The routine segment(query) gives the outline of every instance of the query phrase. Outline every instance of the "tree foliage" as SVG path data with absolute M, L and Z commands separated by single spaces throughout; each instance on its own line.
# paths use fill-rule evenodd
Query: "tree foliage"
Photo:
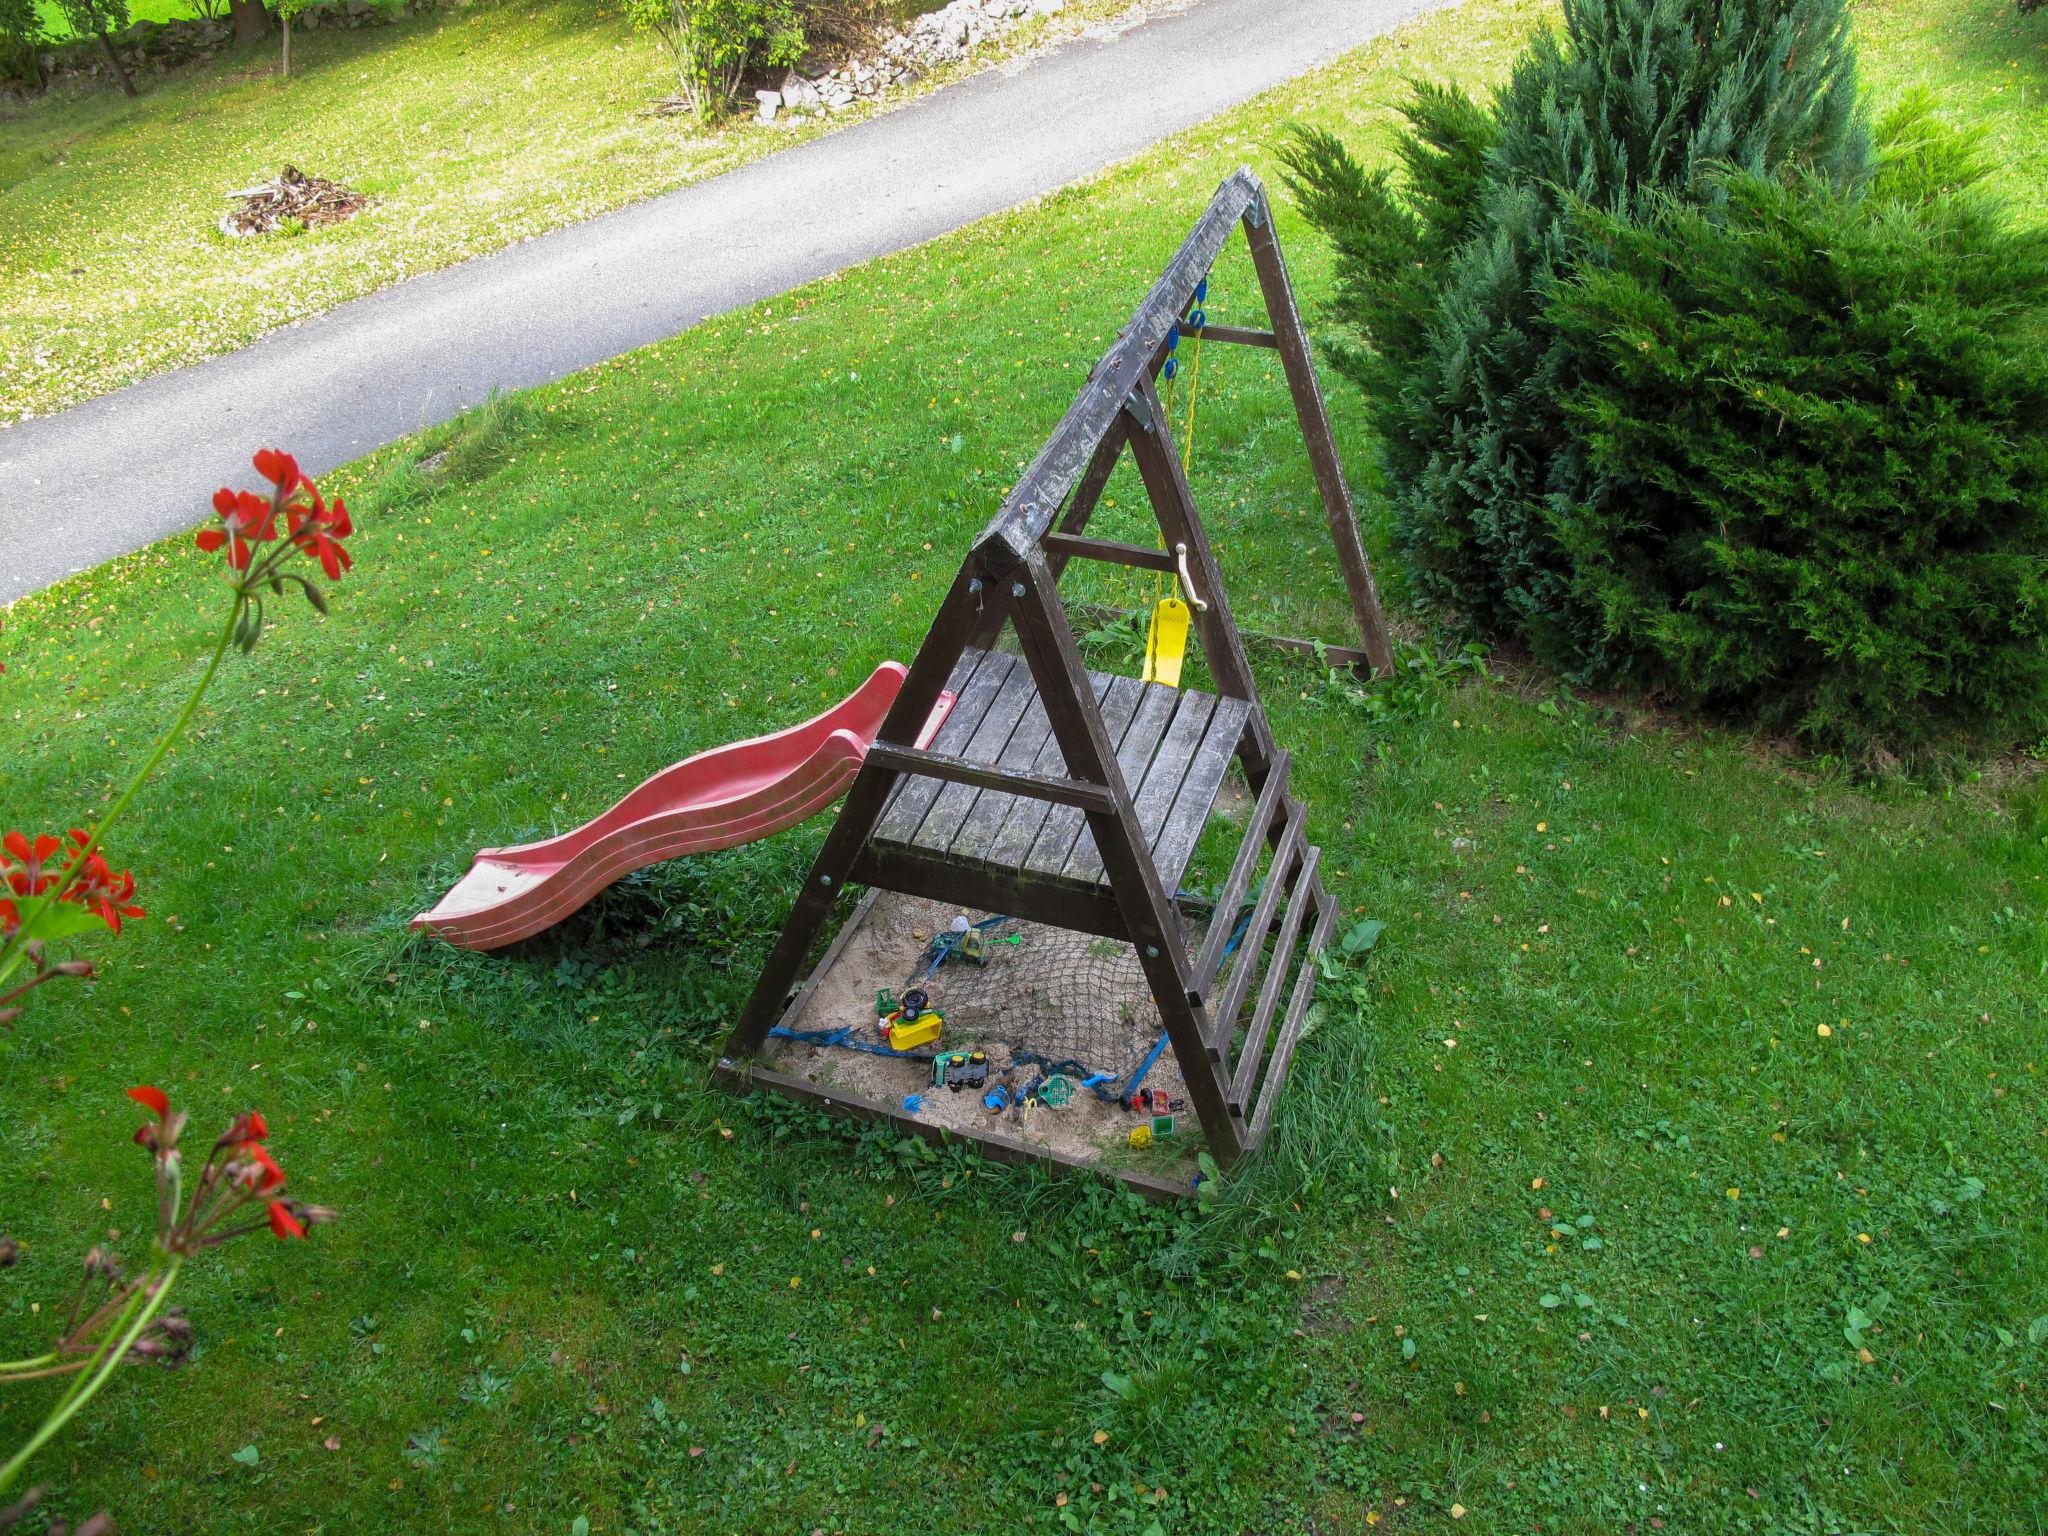
M 1518 634 L 1543 658 L 1582 678 L 1613 672 L 1598 615 L 1577 602 L 1551 523 L 1554 509 L 1601 495 L 1596 475 L 1563 412 L 1574 378 L 1543 304 L 1549 285 L 1571 266 L 1576 227 L 1566 209 L 1581 205 L 1627 220 L 1668 198 L 1711 204 L 1725 195 L 1711 168 L 1728 163 L 1767 177 L 1796 165 L 1841 183 L 1865 168 L 1869 143 L 1855 105 L 1855 72 L 1844 0 L 1566 0 L 1563 32 L 1541 31 L 1497 99 L 1482 107 L 1455 90 L 1417 87 L 1401 149 L 1405 180 L 1365 173 L 1334 137 L 1304 134 L 1285 153 L 1289 182 L 1306 214 L 1335 240 L 1341 258 L 1338 314 L 1359 336 L 1337 363 L 1376 396 L 1397 531 L 1420 596 L 1483 631 Z
M 0 82 L 12 82 L 30 88 L 39 88 L 43 82 L 39 53 L 46 39 L 35 0 L 0 0 Z
M 681 96 L 700 120 L 719 115 L 735 97 L 744 71 L 751 65 L 787 65 L 801 57 L 805 44 L 803 25 L 793 0 L 629 0 L 628 11 L 636 30 L 653 32 L 672 56 L 677 72 Z
M 1735 711 L 1839 749 L 1908 751 L 1955 739 L 1996 746 L 2034 738 L 2048 718 L 2048 249 L 2011 225 L 1965 144 L 1935 128 L 1917 103 L 1885 124 L 1885 157 L 1866 189 L 1843 190 L 1808 172 L 1785 182 L 1737 171 L 1716 177 L 1719 208 L 1667 198 L 1641 223 L 1581 203 L 1570 218 L 1587 257 L 1545 306 L 1576 385 L 1562 400 L 1600 493 L 1554 507 L 1553 529 L 1577 602 L 1592 610 L 1637 683 L 1697 706 Z
M 130 20 L 128 0 L 58 0 L 73 31 L 81 37 L 95 37 L 100 41 L 110 67 L 125 93 L 131 97 L 137 94 L 134 84 L 113 43 L 113 34 L 126 28 Z

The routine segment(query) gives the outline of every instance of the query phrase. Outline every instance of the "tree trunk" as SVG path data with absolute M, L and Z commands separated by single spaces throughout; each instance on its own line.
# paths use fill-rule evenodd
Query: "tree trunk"
M 234 41 L 237 46 L 244 46 L 261 40 L 267 36 L 269 29 L 268 14 L 261 0 L 229 0 L 229 11 L 233 23 Z
M 282 36 L 282 77 L 289 79 L 291 72 L 291 18 L 289 12 L 283 12 L 280 17 Z
M 115 74 L 125 94 L 131 98 L 137 96 L 138 92 L 114 45 L 110 34 L 102 32 L 100 38 L 109 63 Z

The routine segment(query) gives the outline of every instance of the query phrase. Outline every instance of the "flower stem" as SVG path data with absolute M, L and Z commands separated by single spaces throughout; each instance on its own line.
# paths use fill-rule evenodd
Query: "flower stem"
M 190 723 L 221 662 L 232 639 L 242 600 L 240 588 L 200 679 L 178 716 L 117 800 L 92 829 L 87 843 L 69 858 L 74 880 L 84 873 L 85 862 L 100 846 L 106 832 L 124 811 Z M 24 906 L 19 914 L 20 925 L 10 939 L 0 945 L 0 976 L 12 968 L 7 963 L 16 951 L 28 943 L 35 926 L 32 920 L 46 905 L 59 901 L 72 881 L 68 880 Z
M 9 1362 L 0 1362 L 0 1377 L 9 1376 L 48 1365 L 59 1358 L 57 1351 L 51 1351 L 40 1356 Z
M 0 1492 L 4 1492 L 18 1477 L 34 1454 L 55 1437 L 116 1371 L 163 1304 L 181 1267 L 182 1258 L 172 1255 L 153 1284 L 139 1289 L 86 1372 L 81 1373 L 31 1438 L 0 1468 Z M 148 1299 L 136 1313 L 135 1304 L 146 1294 Z

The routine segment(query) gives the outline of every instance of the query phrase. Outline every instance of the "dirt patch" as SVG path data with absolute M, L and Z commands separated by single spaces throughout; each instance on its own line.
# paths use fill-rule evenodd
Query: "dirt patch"
M 346 221 L 368 204 L 369 199 L 359 192 L 325 178 L 310 176 L 287 164 L 275 180 L 228 194 L 229 201 L 239 204 L 221 217 L 220 226 L 224 234 L 237 238 L 277 232 L 290 221 L 307 228 L 327 227 Z
M 1310 1336 L 1342 1335 L 1352 1332 L 1355 1326 L 1344 1303 L 1347 1282 L 1341 1277 L 1329 1277 L 1313 1284 L 1300 1304 L 1301 1329 Z
M 1180 1181 L 1191 1177 L 1203 1143 L 1198 1122 L 1187 1105 L 1184 1080 L 1167 1049 L 1142 1080 L 1145 1088 L 1163 1091 L 1174 1102 L 1174 1134 L 1139 1150 L 1130 1146 L 1130 1132 L 1152 1119 L 1077 1087 L 1065 1106 L 1038 1105 L 1025 1114 L 1014 1108 L 993 1112 L 983 1105 L 983 1089 L 934 1087 L 928 1062 L 794 1040 L 770 1038 L 765 1055 L 773 1069 L 899 1109 L 912 1094 L 921 1100 L 913 1118 L 972 1135 L 992 1132 L 1082 1162 L 1135 1169 Z M 933 934 L 945 930 L 958 909 L 885 891 L 855 920 L 849 936 L 793 1026 L 805 1031 L 853 1027 L 857 1038 L 875 1041 L 876 993 L 884 988 L 899 992 Z M 1051 1042 L 1034 1039 L 1033 1017 L 1028 1014 L 977 1028 L 948 1025 L 935 1050 L 985 1050 L 990 1083 L 1018 1094 L 1045 1073 L 1042 1065 L 1018 1058 Z M 1153 1003 L 1140 976 L 1117 1006 L 1137 1018 L 1139 1031 Z M 945 967 L 925 985 L 940 1011 L 947 1009 Z M 1014 964 L 1031 965 L 1031 950 L 1020 950 Z

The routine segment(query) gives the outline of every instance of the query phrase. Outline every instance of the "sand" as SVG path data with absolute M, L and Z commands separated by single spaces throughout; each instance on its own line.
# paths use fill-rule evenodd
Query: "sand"
M 1190 1176 L 1203 1141 L 1170 1048 L 1161 1053 L 1142 1085 L 1165 1092 L 1174 1103 L 1175 1134 L 1141 1150 L 1129 1146 L 1129 1132 L 1151 1118 L 1102 1100 L 1093 1091 L 1077 1089 L 1066 1106 L 992 1112 L 982 1105 L 982 1090 L 933 1088 L 929 1063 L 771 1037 L 766 1054 L 773 1069 L 900 1109 L 906 1095 L 919 1095 L 923 1105 L 914 1118 L 971 1135 L 990 1131 L 1067 1158 L 1112 1168 L 1129 1167 L 1170 1179 Z M 808 1031 L 854 1025 L 862 1038 L 880 1042 L 874 1028 L 876 991 L 886 988 L 900 993 L 934 932 L 945 930 L 959 909 L 883 891 L 853 919 L 851 932 L 793 1026 Z M 1031 1083 L 1043 1068 L 1012 1060 L 1017 1048 L 1057 1051 L 1065 1042 L 1032 1026 L 1033 1009 L 981 1028 L 950 1022 L 934 1049 L 984 1049 L 990 1061 L 990 1084 L 1003 1083 L 1015 1093 Z M 1141 1051 L 1159 1036 L 1157 1013 L 1134 958 L 1111 968 L 1121 993 L 1108 1001 Z M 1026 945 L 999 957 L 1027 983 L 1029 967 L 1055 968 L 1067 946 L 1089 946 L 1094 954 L 1107 954 L 1102 941 L 1058 930 L 1026 928 Z M 958 961 L 948 963 L 925 987 L 943 1013 L 949 973 L 959 971 L 962 998 L 984 977 L 971 977 Z

